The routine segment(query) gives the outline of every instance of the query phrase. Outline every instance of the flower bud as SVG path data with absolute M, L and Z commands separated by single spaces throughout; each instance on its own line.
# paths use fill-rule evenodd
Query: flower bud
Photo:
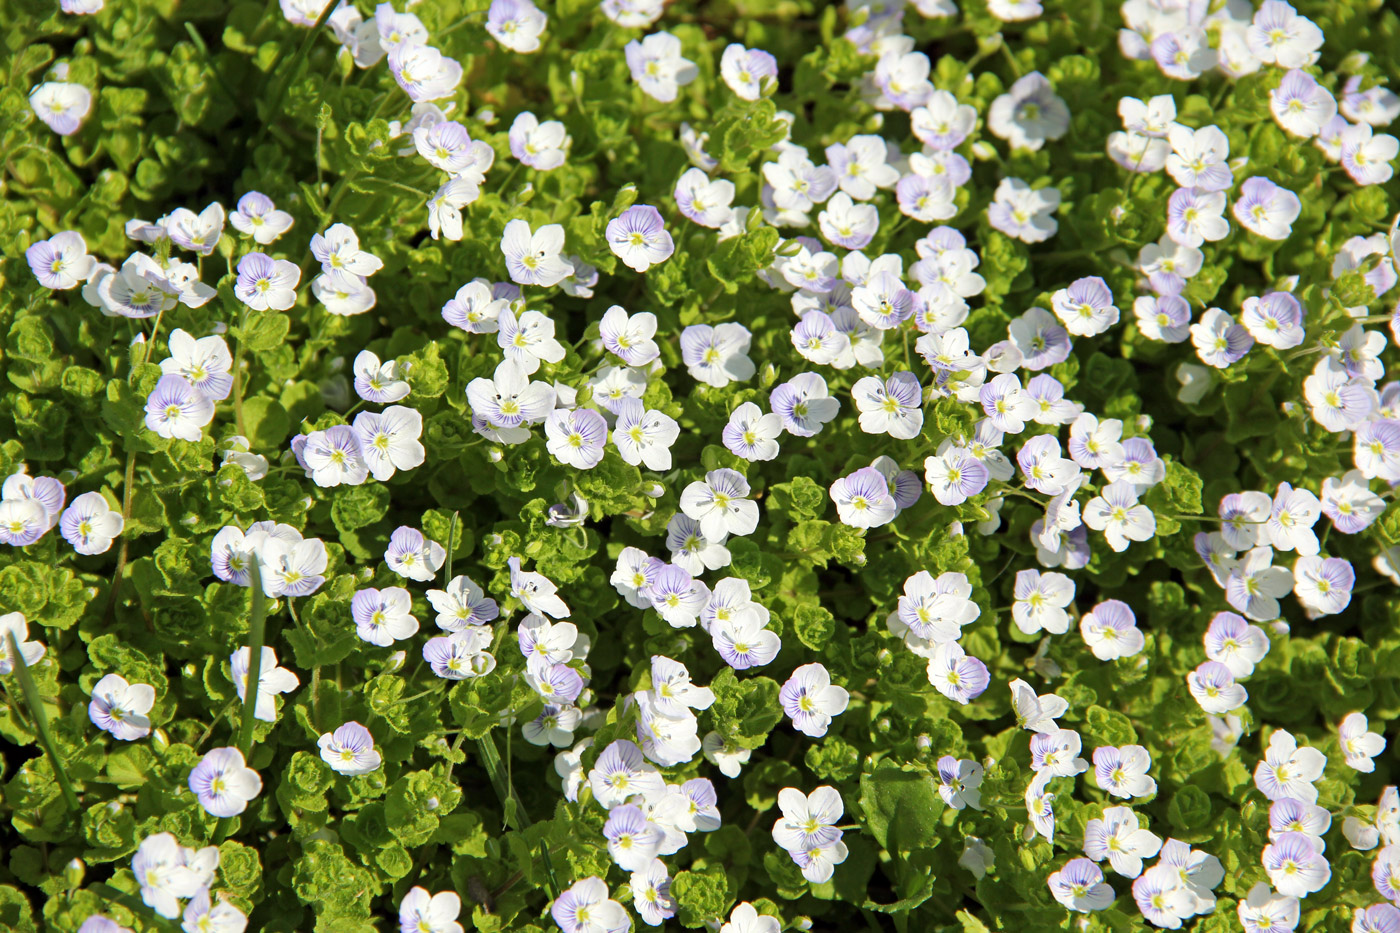
M 503 459 L 504 453 L 501 447 L 493 446 L 488 450 L 487 455 L 489 461 L 493 463 L 500 463 Z
M 64 878 L 68 889 L 74 889 L 81 886 L 85 875 L 85 864 L 81 858 L 73 858 L 66 865 L 64 871 Z
M 665 494 L 665 487 L 659 482 L 654 482 L 644 483 L 641 489 L 642 494 L 650 498 L 659 498 Z
M 406 660 L 406 651 L 400 650 L 391 654 L 384 669 L 386 673 L 391 673 L 396 672 L 402 669 Z
M 991 144 L 984 141 L 978 141 L 971 146 L 974 158 L 984 161 L 997 159 L 997 154 L 995 149 Z
M 921 751 L 927 751 L 931 748 L 932 742 L 931 737 L 926 734 L 921 734 L 916 739 L 916 747 Z

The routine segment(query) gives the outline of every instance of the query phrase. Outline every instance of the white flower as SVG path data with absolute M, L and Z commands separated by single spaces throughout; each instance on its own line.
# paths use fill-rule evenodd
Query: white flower
M 785 712 L 792 721 L 794 728 L 811 737 L 824 736 L 832 719 L 846 710 L 849 700 L 849 694 L 844 688 L 831 684 L 829 674 L 823 665 L 814 663 L 798 667 L 780 690 L 779 701 Z
M 480 187 L 475 178 L 460 174 L 449 179 L 440 186 L 431 199 L 426 202 L 430 232 L 434 239 L 445 238 L 450 241 L 461 241 L 463 234 L 461 208 L 475 201 L 480 196 Z
M 1055 140 L 1063 136 L 1069 128 L 1070 112 L 1063 99 L 1056 95 L 1047 78 L 1037 71 L 1019 78 L 1009 90 L 996 98 L 988 111 L 987 126 L 993 134 L 1007 141 L 1012 148 L 1040 149 L 1046 140 Z
M 517 598 L 530 612 L 554 618 L 567 618 L 570 614 L 569 608 L 557 594 L 558 586 L 539 573 L 521 571 L 519 557 L 510 557 L 507 562 L 510 569 L 511 587 L 511 595 Z
M 498 322 L 497 343 L 502 348 L 505 358 L 516 363 L 525 375 L 531 375 L 538 370 L 542 362 L 555 363 L 562 361 L 565 355 L 565 349 L 555 337 L 555 322 L 540 311 L 526 310 L 517 318 L 511 307 L 504 307 L 499 313 Z
M 288 669 L 279 667 L 276 652 L 272 647 L 264 646 L 260 655 L 260 675 L 258 681 L 258 694 L 253 718 L 266 722 L 276 722 L 276 711 L 275 696 L 296 689 L 300 684 L 297 674 Z M 245 692 L 249 676 L 249 648 L 244 646 L 230 656 L 230 661 L 232 676 L 240 702 L 245 701 Z
M 182 248 L 196 252 L 203 256 L 211 255 L 217 245 L 225 225 L 226 217 L 224 207 L 217 202 L 211 202 L 199 214 L 182 207 L 171 212 L 165 224 L 169 239 Z
M 163 374 L 182 376 L 211 401 L 227 400 L 232 388 L 233 380 L 231 373 L 232 357 L 223 336 L 213 335 L 197 339 L 182 329 L 176 328 L 171 332 L 168 343 L 171 356 L 160 363 Z
M 1012 703 L 1018 726 L 1037 733 L 1050 733 L 1059 729 L 1054 720 L 1068 711 L 1068 702 L 1052 693 L 1038 696 L 1028 683 L 1018 678 L 1012 681 L 1009 685 L 1012 695 Z
M 1382 753 L 1386 746 L 1386 741 L 1382 735 L 1368 731 L 1368 719 L 1363 713 L 1353 712 L 1344 717 L 1339 726 L 1339 738 L 1346 764 L 1351 768 L 1361 772 L 1370 773 L 1374 771 L 1375 766 L 1372 759 Z
M 1136 485 L 1127 481 L 1117 481 L 1102 488 L 1100 495 L 1089 500 L 1083 507 L 1083 521 L 1089 528 L 1103 532 L 1108 543 L 1115 552 L 1125 551 L 1131 541 L 1148 541 L 1154 536 L 1156 529 L 1155 516 L 1147 506 L 1139 504 Z
M 707 473 L 704 481 L 691 482 L 680 496 L 680 506 L 685 515 L 699 522 L 702 532 L 708 539 L 717 540 L 728 534 L 743 536 L 750 534 L 756 529 L 759 517 L 758 504 L 749 499 L 750 488 L 745 476 L 733 470 L 722 468 Z
M 1281 729 L 1273 732 L 1263 760 L 1259 762 L 1254 773 L 1255 786 L 1268 799 L 1273 801 L 1289 797 L 1307 803 L 1315 803 L 1318 795 L 1314 782 L 1321 778 L 1327 762 L 1324 754 L 1315 748 L 1298 746 L 1292 734 Z
M 572 273 L 573 266 L 561 258 L 565 235 L 563 227 L 558 224 L 545 225 L 532 233 L 529 225 L 525 220 L 513 219 L 507 223 L 500 243 L 512 281 L 524 285 L 539 285 L 545 287 L 556 285 Z
M 851 391 L 854 403 L 860 412 L 859 423 L 862 431 L 868 434 L 888 434 L 896 439 L 909 440 L 917 436 L 923 424 L 923 392 L 917 378 L 910 372 L 897 372 L 885 380 L 872 376 L 863 377 L 854 384 Z
M 1300 904 L 1298 898 L 1274 893 L 1267 883 L 1260 881 L 1250 889 L 1246 898 L 1238 902 L 1237 911 L 1240 922 L 1246 933 L 1293 933 L 1300 919 Z
M 155 701 L 155 692 L 153 686 L 146 684 L 131 684 L 118 674 L 107 674 L 92 687 L 89 714 L 92 723 L 122 741 L 134 741 L 150 734 L 151 724 L 148 715 Z
M 62 137 L 75 134 L 91 111 L 93 95 L 87 88 L 80 84 L 60 82 L 46 82 L 35 87 L 29 94 L 29 104 L 36 116 Z
M 747 763 L 751 755 L 751 750 L 738 746 L 728 746 L 721 735 L 712 731 L 703 738 L 702 751 L 706 760 L 718 767 L 725 776 L 735 778 L 739 776 L 742 766 Z
M 489 9 L 486 29 L 502 46 L 523 54 L 533 53 L 540 48 L 540 37 L 547 24 L 548 16 L 528 0 L 493 0 Z
M 668 103 L 676 99 L 680 87 L 690 84 L 700 73 L 693 61 L 683 58 L 681 40 L 669 32 L 657 32 L 642 39 L 629 41 L 624 50 L 627 63 L 633 79 L 646 94 L 663 103 Z
M 1202 191 L 1225 191 L 1233 185 L 1233 173 L 1227 160 L 1229 155 L 1229 141 L 1223 131 L 1213 125 L 1194 130 L 1181 124 L 1171 123 L 1165 133 L 1172 149 L 1164 164 L 1168 173 L 1182 188 L 1196 188 Z
M 1068 629 L 1069 617 L 1065 609 L 1074 600 L 1075 586 L 1072 580 L 1063 574 L 1051 571 L 1043 574 L 1034 569 L 1019 571 L 1016 577 L 1012 610 L 1013 621 L 1024 634 L 1033 634 L 1042 630 L 1055 634 L 1064 634 Z
M 514 120 L 508 132 L 512 153 L 520 162 L 539 171 L 550 171 L 565 164 L 572 141 L 561 122 L 552 120 L 541 123 L 535 115 L 528 111 L 522 111 Z
M 1208 661 L 1201 664 L 1186 676 L 1188 689 L 1201 707 L 1206 713 L 1223 714 L 1239 708 L 1249 699 L 1244 687 L 1236 683 L 1232 672 L 1223 663 Z
M 1143 871 L 1143 860 L 1157 855 L 1162 845 L 1162 838 L 1141 827 L 1137 816 L 1129 807 L 1113 806 L 1104 808 L 1102 819 L 1090 819 L 1085 827 L 1084 854 L 1095 861 L 1107 859 L 1115 872 L 1124 877 L 1137 878 Z
M 454 892 L 446 890 L 432 895 L 424 888 L 415 886 L 404 895 L 399 906 L 399 922 L 401 930 L 416 933 L 463 933 L 463 926 L 457 922 L 461 907 L 460 897 Z
M 1291 4 L 1282 0 L 1266 0 L 1255 13 L 1246 33 L 1246 41 L 1250 51 L 1262 62 L 1284 68 L 1299 68 L 1312 63 L 1324 40 L 1323 32 L 1317 25 L 1307 18 L 1298 14 Z
M 176 838 L 171 833 L 163 832 L 143 838 L 132 859 L 131 869 L 140 888 L 143 902 L 162 917 L 174 918 L 180 915 L 179 900 L 194 897 L 202 887 L 197 873 L 186 864 Z

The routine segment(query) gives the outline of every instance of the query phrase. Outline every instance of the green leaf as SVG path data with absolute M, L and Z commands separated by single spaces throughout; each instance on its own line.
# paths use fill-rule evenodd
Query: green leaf
M 874 771 L 862 774 L 860 781 L 860 805 L 866 827 L 881 846 L 891 852 L 904 852 L 937 846 L 939 819 L 945 806 L 934 788 L 933 779 L 929 774 L 913 766 L 903 766 L 885 759 L 877 765 Z

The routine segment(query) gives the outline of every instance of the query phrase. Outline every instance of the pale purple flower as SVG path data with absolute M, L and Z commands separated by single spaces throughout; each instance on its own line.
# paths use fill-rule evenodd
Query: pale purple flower
M 1337 107 L 1335 99 L 1330 92 L 1306 72 L 1294 69 L 1287 72 L 1278 86 L 1270 92 L 1270 110 L 1281 127 L 1296 136 L 1308 138 L 1317 136 L 1324 125 L 1337 115 Z
M 1135 615 L 1127 604 L 1118 600 L 1110 599 L 1099 603 L 1081 616 L 1079 627 L 1082 637 L 1096 658 L 1106 661 L 1133 656 L 1139 653 L 1145 645 L 1145 635 L 1137 628 Z
M 1270 240 L 1284 240 L 1291 234 L 1291 226 L 1301 211 L 1301 202 L 1297 195 L 1261 176 L 1246 179 L 1232 208 L 1235 218 L 1246 228 L 1257 235 Z
M 837 508 L 840 521 L 844 524 L 857 528 L 873 528 L 886 524 L 894 518 L 898 510 L 885 478 L 879 471 L 872 467 L 866 467 L 838 479 L 829 487 L 829 495 Z
M 829 674 L 823 665 L 814 663 L 798 667 L 780 689 L 779 702 L 797 730 L 811 737 L 818 738 L 825 735 L 832 719 L 846 710 L 850 696 L 844 688 L 831 684 Z
M 607 884 L 597 877 L 588 877 L 574 883 L 570 888 L 561 893 L 550 908 L 552 918 L 563 933 L 625 933 L 630 927 L 630 919 L 621 904 L 610 899 Z
M 1047 425 L 1072 424 L 1083 411 L 1083 406 L 1064 398 L 1064 386 L 1059 380 L 1048 374 L 1042 373 L 1031 378 L 1027 383 L 1024 391 L 1026 395 L 1036 402 L 1038 410 L 1032 419 L 1037 423 Z
M 1233 711 L 1247 702 L 1248 696 L 1244 688 L 1236 683 L 1230 669 L 1221 663 L 1207 660 L 1186 676 L 1189 691 L 1206 713 L 1222 714 Z
M 351 614 L 356 624 L 357 633 L 362 640 L 384 648 L 416 634 L 419 628 L 417 620 L 411 615 L 412 601 L 409 591 L 401 587 L 389 587 L 382 590 L 370 587 L 356 591 L 351 601 Z
M 461 63 L 444 55 L 436 48 L 413 42 L 402 42 L 392 47 L 388 53 L 388 67 L 395 80 L 413 102 L 418 103 L 440 100 L 452 96 L 462 79 L 463 69 Z
M 623 460 L 632 465 L 644 464 L 648 469 L 661 472 L 670 471 L 672 464 L 670 448 L 679 435 L 679 426 L 676 421 L 658 410 L 648 410 L 637 398 L 622 398 L 613 407 L 616 417 L 612 435 L 613 442 Z
M 148 429 L 163 437 L 197 442 L 203 437 L 203 428 L 211 422 L 215 412 L 213 402 L 182 376 L 168 374 L 162 376 L 148 397 L 145 406 L 145 424 Z
M 162 917 L 174 918 L 180 915 L 179 900 L 194 897 L 202 887 L 200 875 L 186 864 L 181 847 L 175 837 L 169 831 L 146 836 L 141 842 L 132 858 L 131 871 L 140 887 L 143 902 Z
M 171 212 L 165 225 L 170 240 L 176 245 L 204 256 L 212 254 L 222 234 L 225 224 L 225 212 L 223 206 L 217 202 L 211 202 L 199 214 L 182 207 Z
M 735 193 L 734 183 L 726 179 L 712 179 L 701 169 L 692 167 L 686 170 L 676 183 L 673 194 L 678 208 L 684 216 L 696 223 L 709 228 L 720 228 L 733 214 L 731 206 Z
M 361 249 L 359 239 L 354 229 L 344 223 L 335 223 L 323 232 L 312 235 L 310 246 L 313 256 L 327 273 L 342 271 L 358 276 L 371 276 L 383 267 L 382 260 L 370 253 Z
M 39 283 L 48 289 L 69 290 L 87 281 L 95 271 L 98 261 L 87 253 L 87 246 L 80 232 L 72 231 L 63 231 L 45 240 L 37 241 L 26 249 L 25 254 L 27 262 Z
M 817 204 L 825 202 L 838 187 L 838 179 L 834 170 L 827 166 L 816 166 L 810 159 L 804 149 L 795 147 L 784 150 L 776 162 L 765 162 L 762 167 L 763 177 L 772 188 L 773 203 L 779 210 L 807 213 Z
M 441 314 L 447 323 L 469 333 L 495 333 L 498 329 L 498 319 L 501 311 L 509 306 L 509 298 L 494 295 L 490 283 L 483 279 L 476 279 L 458 289 L 454 297 L 444 304 Z
M 742 325 L 731 321 L 714 326 L 701 324 L 687 326 L 681 333 L 680 344 L 682 358 L 694 379 L 716 388 L 722 388 L 732 381 L 744 381 L 755 375 L 756 367 L 748 355 L 752 334 Z
M 60 136 L 70 136 L 77 132 L 91 111 L 93 95 L 89 89 L 81 84 L 58 81 L 40 83 L 29 93 L 28 102 L 34 114 L 52 130 Z
M 910 116 L 912 133 L 924 144 L 940 151 L 951 150 L 962 144 L 976 127 L 977 109 L 961 102 L 947 90 L 935 90 L 926 104 L 913 110 Z
M 1058 496 L 1081 477 L 1081 468 L 1073 460 L 1063 457 L 1059 441 L 1052 435 L 1037 435 L 1025 442 L 1017 453 L 1017 462 L 1022 472 L 1027 487 L 1051 496 Z
M 598 757 L 587 778 L 595 800 L 602 806 L 609 809 L 625 802 L 629 798 L 640 795 L 648 800 L 665 792 L 665 781 L 657 767 L 644 759 L 641 749 L 631 741 L 619 739 L 608 745 Z
M 1280 798 L 1272 803 L 1269 812 L 1269 838 L 1273 839 L 1286 832 L 1299 832 L 1312 836 L 1319 851 L 1326 848 L 1322 838 L 1331 825 L 1331 814 L 1326 808 L 1291 798 Z
M 1263 850 L 1262 862 L 1272 884 L 1281 894 L 1297 897 L 1304 897 L 1319 890 L 1327 884 L 1331 877 L 1330 867 L 1309 836 L 1303 833 L 1282 833 Z
M 1248 330 L 1239 324 L 1224 310 L 1213 307 L 1207 309 L 1198 323 L 1190 326 L 1191 338 L 1200 359 L 1209 366 L 1223 369 L 1239 361 L 1254 344 L 1255 340 Z
M 417 410 L 392 404 L 381 412 L 360 412 L 352 425 L 361 455 L 370 472 L 377 480 L 385 481 L 393 477 L 398 470 L 412 470 L 424 463 L 426 452 L 420 438 L 422 431 L 422 416 Z
M 566 161 L 572 141 L 561 122 L 554 120 L 542 122 L 530 111 L 522 111 L 514 120 L 509 131 L 509 144 L 513 156 L 523 164 L 539 171 L 549 171 L 562 166 Z
M 1248 678 L 1253 672 L 1256 664 L 1268 654 L 1270 647 L 1269 639 L 1262 628 L 1250 624 L 1242 617 L 1232 612 L 1224 611 L 1215 614 L 1204 637 L 1204 644 L 1207 656 L 1210 660 L 1223 664 L 1236 679 Z
M 1053 310 L 1070 334 L 1077 336 L 1096 336 L 1118 322 L 1119 314 L 1112 293 L 1102 278 L 1095 276 L 1076 280 L 1066 289 L 1057 290 L 1052 297 Z
M 460 631 L 472 626 L 484 625 L 498 617 L 499 611 L 496 601 L 486 596 L 481 587 L 465 575 L 458 575 L 449 582 L 444 590 L 429 589 L 426 594 L 428 601 L 438 614 L 436 620 L 438 627 L 446 631 Z
M 1019 378 L 1015 374 L 1003 373 L 984 383 L 978 390 L 978 398 L 989 423 L 999 431 L 1010 434 L 1020 434 L 1025 428 L 1025 422 L 1034 418 L 1039 409 L 1038 403 L 1023 391 Z
M 234 290 L 236 297 L 250 308 L 259 311 L 275 310 L 286 311 L 296 302 L 296 288 L 301 276 L 300 268 L 294 263 L 284 260 L 275 260 L 260 252 L 246 254 L 239 262 Z
M 879 227 L 879 211 L 874 205 L 854 202 L 850 195 L 843 191 L 833 196 L 818 215 L 818 224 L 822 234 L 829 242 L 846 249 L 857 250 L 862 249 L 870 243 Z
M 896 199 L 901 213 L 915 220 L 925 223 L 953 218 L 959 212 L 955 201 L 956 189 L 947 178 L 933 177 L 917 174 L 909 174 L 901 177 L 896 185 Z M 993 219 L 993 225 L 997 227 L 997 221 Z
M 714 621 L 709 625 L 713 646 L 727 665 L 736 670 L 742 670 L 771 663 L 781 648 L 781 641 L 778 635 L 765 627 L 762 620 L 748 614 L 743 614 L 726 621 Z
M 156 699 L 154 687 L 147 684 L 131 684 L 118 674 L 107 674 L 93 686 L 88 710 L 91 723 L 122 741 L 134 741 L 149 735 L 151 731 L 151 723 L 148 715 Z
M 318 740 L 321 757 L 332 769 L 342 774 L 353 776 L 371 773 L 379 768 L 383 757 L 374 748 L 373 737 L 367 728 L 357 722 L 349 721 L 337 728 L 334 732 L 322 734 Z
M 77 933 L 132 933 L 131 929 L 122 926 L 112 919 L 99 915 L 94 914 L 89 916 L 78 929 Z M 68 6 L 68 1 L 64 0 L 62 6 Z M 70 10 L 65 9 L 65 12 L 85 12 Z
M 783 419 L 776 413 L 764 413 L 754 402 L 744 402 L 735 408 L 722 432 L 724 446 L 737 456 L 748 461 L 767 461 L 775 459 L 779 452 L 778 438 L 783 430 Z
M 872 199 L 879 189 L 887 189 L 894 186 L 900 173 L 888 163 L 890 155 L 889 145 L 878 135 L 865 134 L 851 137 L 846 143 L 835 143 L 826 147 L 825 152 L 828 163 L 840 189 L 852 198 L 863 201 Z
M 1246 41 L 1251 52 L 1264 63 L 1284 68 L 1299 68 L 1311 63 L 1324 40 L 1323 31 L 1308 18 L 1299 14 L 1291 4 L 1282 0 L 1266 0 L 1255 13 L 1246 31 Z
M 850 352 L 850 338 L 838 330 L 829 314 L 821 310 L 806 310 L 799 322 L 792 329 L 790 337 L 794 347 L 803 358 L 817 365 L 832 365 L 845 354 Z
M 1339 613 L 1349 605 L 1355 580 L 1355 573 L 1351 563 L 1342 558 L 1324 558 L 1317 556 L 1303 556 L 1298 558 L 1294 568 L 1294 592 L 1303 606 L 1314 616 L 1329 615 Z
M 982 492 L 990 481 L 990 473 L 986 464 L 965 449 L 955 446 L 942 453 L 925 459 L 925 479 L 936 500 L 945 505 L 957 505 Z
M 1056 95 L 1048 79 L 1037 70 L 1020 78 L 1007 91 L 993 100 L 987 115 L 987 126 L 990 132 L 1007 141 L 1012 149 L 1021 148 L 1039 150 L 1047 140 L 1058 140 L 1069 130 L 1070 112 L 1063 99 Z
M 425 643 L 421 655 L 438 677 L 450 680 L 460 680 L 484 676 L 494 670 L 497 661 L 489 652 L 492 642 L 492 633 L 482 626 L 451 632 L 446 636 L 431 638 Z
M 1352 933 L 1400 933 L 1400 908 L 1382 903 L 1363 908 L 1356 907 L 1353 914 Z
M 1167 234 L 1178 244 L 1189 247 L 1200 247 L 1203 242 L 1223 239 L 1229 233 L 1229 223 L 1222 216 L 1227 203 L 1224 192 L 1209 192 L 1179 187 L 1169 198 L 1167 208 Z
M 1103 746 L 1096 748 L 1093 755 L 1095 783 L 1113 796 L 1126 799 L 1149 796 L 1156 793 L 1157 784 L 1148 774 L 1151 764 L 1150 755 L 1144 747 L 1137 745 L 1126 745 L 1121 747 Z
M 647 567 L 644 571 L 646 582 L 639 592 L 666 622 L 674 628 L 686 628 L 696 626 L 699 615 L 709 601 L 711 593 L 704 584 L 696 580 L 688 570 L 673 564 L 665 564 L 655 568 Z
M 1034 189 L 1019 178 L 1003 178 L 996 189 L 992 203 L 987 208 L 988 220 L 993 228 L 1011 237 L 1026 243 L 1043 242 L 1056 234 L 1059 222 L 1052 216 L 1061 204 L 1061 193 L 1054 187 Z
M 912 373 L 900 371 L 883 380 L 871 375 L 860 379 L 851 388 L 853 400 L 860 413 L 859 422 L 863 432 L 869 434 L 888 434 L 896 439 L 907 440 L 917 436 L 923 424 L 923 394 L 921 385 Z
M 1075 731 L 1066 729 L 1059 729 L 1052 732 L 1034 734 L 1030 740 L 1031 768 L 1040 774 L 1058 777 L 1072 777 L 1087 770 L 1089 764 L 1078 756 L 1081 749 L 1081 738 Z
M 1325 755 L 1315 748 L 1298 745 L 1291 733 L 1280 729 L 1272 734 L 1263 759 L 1256 767 L 1254 774 L 1255 787 L 1269 800 L 1289 798 L 1315 804 L 1318 794 L 1313 782 L 1320 779 L 1327 763 Z
M 675 249 L 671 235 L 665 229 L 663 220 L 657 208 L 647 205 L 633 205 L 607 224 L 605 236 L 613 253 L 636 272 L 644 273 L 653 265 L 663 262 L 673 254 Z
M 1305 313 L 1298 299 L 1287 291 L 1273 291 L 1259 297 L 1249 296 L 1242 303 L 1241 322 L 1258 343 L 1282 350 L 1291 349 L 1300 345 L 1305 338 L 1304 321 Z
M 838 414 L 840 407 L 840 402 L 828 394 L 826 381 L 817 373 L 803 372 L 775 388 L 770 395 L 769 401 L 772 412 L 780 418 L 783 428 L 790 434 L 801 437 L 814 436 Z M 821 312 L 808 312 L 815 315 Z
M 640 312 L 630 316 L 620 305 L 612 305 L 600 320 L 600 337 L 605 348 L 629 366 L 645 366 L 659 357 L 659 349 L 653 338 L 656 332 L 657 320 L 652 312 Z
M 1347 766 L 1359 772 L 1370 773 L 1374 771 L 1375 765 L 1371 759 L 1381 754 L 1387 745 L 1382 734 L 1368 731 L 1368 721 L 1366 716 L 1359 712 L 1351 712 L 1339 724 L 1339 739 Z M 1400 862 L 1397 862 L 1397 878 L 1400 878 Z M 1389 899 L 1400 900 L 1400 898 L 1392 894 Z M 1392 885 L 1392 890 L 1400 890 L 1400 886 Z M 1395 851 L 1400 857 L 1400 848 Z
M 1150 45 L 1150 55 L 1165 75 L 1174 79 L 1188 82 L 1193 81 L 1206 71 L 1216 66 L 1219 54 L 1210 45 L 1205 30 L 1194 26 L 1187 26 L 1174 32 L 1168 32 L 1157 36 Z
M 529 381 L 528 375 L 514 361 L 504 360 L 496 367 L 492 380 L 481 377 L 472 380 L 467 387 L 468 402 L 473 412 L 497 426 L 512 428 L 543 420 L 555 407 L 555 391 L 546 383 Z
M 1102 910 L 1110 906 L 1116 898 L 1113 889 L 1104 880 L 1102 872 L 1090 859 L 1079 857 L 1071 860 L 1047 878 L 1047 884 L 1054 898 L 1070 911 L 1087 912 Z
M 1233 173 L 1228 162 L 1229 150 L 1229 139 L 1219 127 L 1211 125 L 1196 130 L 1174 123 L 1167 128 L 1167 138 L 1173 151 L 1167 158 L 1165 165 L 1167 172 L 1180 187 L 1197 189 L 1202 192 L 1227 191 L 1233 184 Z
M 757 526 L 759 511 L 757 503 L 749 499 L 750 487 L 746 477 L 733 470 L 722 468 L 707 473 L 704 481 L 691 482 L 680 497 L 680 508 L 687 516 L 698 521 L 705 536 L 713 541 L 727 534 L 750 535 Z
M 369 474 L 369 468 L 362 454 L 359 441 L 353 428 L 348 425 L 335 425 L 329 428 L 306 435 L 300 458 L 303 465 L 316 485 L 327 488 L 343 485 L 358 485 L 365 482 Z
M 1083 506 L 1083 523 L 1093 530 L 1102 531 L 1110 547 L 1117 553 L 1126 550 L 1130 542 L 1150 540 L 1156 533 L 1156 517 L 1148 507 L 1138 503 L 1138 487 L 1130 481 L 1120 480 L 1108 484 L 1101 489 L 1100 493 Z
M 188 786 L 203 808 L 213 816 L 224 818 L 236 816 L 244 812 L 249 801 L 261 793 L 263 785 L 258 773 L 247 767 L 242 753 L 235 747 L 216 748 L 205 754 L 189 775 Z
M 389 568 L 402 577 L 421 582 L 432 580 L 445 561 L 446 552 L 442 545 L 435 541 L 428 540 L 420 530 L 401 525 L 392 533 L 384 559 Z
M 1400 151 L 1400 140 L 1390 134 L 1376 134 L 1370 125 L 1365 123 L 1345 129 L 1341 135 L 1340 162 L 1354 182 L 1362 186 L 1385 184 L 1395 174 L 1391 165 Z
M 71 505 L 63 512 L 59 522 L 60 533 L 74 548 L 77 553 L 88 555 L 104 553 L 110 548 L 113 539 L 121 535 L 125 523 L 120 512 L 112 509 L 103 495 L 97 492 L 88 492 L 75 497 Z
M 604 418 L 597 412 L 590 409 L 573 410 L 557 409 L 545 419 L 546 449 L 560 462 L 578 469 L 591 469 L 603 459 L 607 437 L 607 427 Z
M 861 319 L 870 326 L 880 330 L 887 330 L 898 327 L 912 315 L 916 296 L 906 288 L 897 276 L 887 272 L 879 272 L 866 283 L 852 289 L 852 305 Z
M 771 79 L 776 83 L 778 68 L 776 59 L 772 54 L 760 49 L 748 49 L 737 43 L 732 43 L 725 48 L 720 64 L 721 77 L 733 92 L 743 100 L 753 101 L 759 99 L 764 89 L 765 79 Z
M 671 33 L 663 31 L 628 42 L 624 49 L 625 59 L 633 79 L 647 95 L 662 103 L 674 102 L 681 87 L 690 84 L 700 73 L 695 63 L 683 57 L 681 40 Z
M 250 236 L 260 245 L 269 245 L 293 226 L 293 217 L 287 212 L 276 209 L 274 202 L 268 196 L 256 191 L 250 191 L 240 198 L 233 213 L 228 216 L 229 222 L 240 232 Z
M 1012 614 L 1014 623 L 1024 634 L 1033 634 L 1042 630 L 1055 634 L 1062 634 L 1068 630 L 1069 619 L 1066 609 L 1074 600 L 1075 586 L 1070 578 L 1057 572 L 1042 573 L 1032 569 L 1018 571 L 1015 582 Z
M 985 664 L 977 658 L 968 656 L 956 642 L 945 642 L 937 646 L 926 667 L 926 674 L 931 685 L 949 699 L 964 706 L 984 692 L 990 684 L 990 674 Z
M 607 848 L 615 863 L 625 871 L 639 871 L 649 864 L 658 854 L 664 836 L 659 826 L 648 820 L 640 807 L 628 804 L 613 807 L 601 832 L 607 841 Z
M 1032 307 L 1008 324 L 1008 336 L 1023 358 L 1021 368 L 1031 371 L 1039 371 L 1067 359 L 1072 346 L 1069 334 L 1049 312 L 1042 308 Z
M 1159 863 L 1138 877 L 1132 885 L 1132 893 L 1141 914 L 1152 925 L 1169 929 L 1180 929 L 1184 920 L 1193 915 L 1194 897 L 1187 887 L 1182 884 L 1176 870 L 1171 866 Z

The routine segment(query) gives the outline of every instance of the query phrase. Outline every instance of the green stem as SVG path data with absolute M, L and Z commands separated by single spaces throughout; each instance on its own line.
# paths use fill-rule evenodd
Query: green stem
M 310 48 L 336 5 L 336 0 L 327 0 L 326 5 L 312 28 L 308 30 L 306 35 L 290 61 L 284 66 L 274 91 L 270 98 L 270 105 L 263 123 L 263 134 L 274 123 L 281 112 L 282 101 L 291 83 L 308 53 Z
M 245 695 L 237 744 L 237 748 L 246 760 L 251 751 L 256 720 L 254 715 L 259 692 L 262 656 L 266 632 L 267 605 L 261 581 L 260 559 L 255 552 L 251 559 L 249 570 L 249 584 L 251 591 L 250 624 L 248 639 L 249 661 L 245 684 Z
M 26 704 L 29 708 L 39 740 L 51 764 L 68 808 L 75 813 L 80 811 L 79 801 L 64 767 L 55 749 L 46 715 L 37 689 L 24 659 L 14 632 L 10 630 L 7 634 L 9 651 L 13 664 L 13 671 L 18 680 Z
M 478 751 L 505 812 L 518 831 L 523 831 L 530 826 L 530 821 L 519 798 L 514 789 L 504 768 L 493 739 L 489 733 L 477 741 Z M 560 890 L 548 848 L 542 845 L 541 852 L 548 880 L 545 886 L 547 895 L 552 899 Z

